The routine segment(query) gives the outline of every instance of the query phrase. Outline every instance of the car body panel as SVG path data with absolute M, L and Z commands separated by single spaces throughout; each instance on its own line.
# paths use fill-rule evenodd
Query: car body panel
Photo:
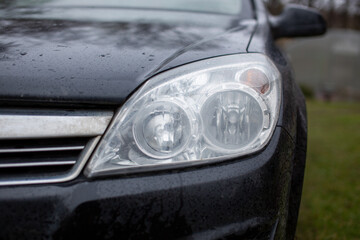
M 290 183 L 290 175 L 285 173 L 290 172 L 295 144 L 285 130 L 278 127 L 270 143 L 261 153 L 242 159 L 237 159 L 213 165 L 169 171 L 100 179 L 89 181 L 83 177 L 71 183 L 63 184 L 51 184 L 39 186 L 21 186 L 9 188 L 0 188 L 0 211 L 8 218 L 0 218 L 0 239 L 19 238 L 25 237 L 33 239 L 50 238 L 59 239 L 80 238 L 103 239 L 174 239 L 181 238 L 210 239 L 229 238 L 243 235 L 260 239 L 268 239 L 279 218 L 278 212 L 284 211 L 283 200 L 288 188 L 284 183 Z
M 146 17 L 149 11 L 133 10 L 134 15 L 144 16 L 143 19 L 120 20 L 111 22 L 94 19 L 86 20 L 60 19 L 42 19 L 43 15 L 47 16 L 46 8 L 43 13 L 34 16 L 30 14 L 26 15 L 29 19 L 16 18 L 0 20 L 0 52 L 1 56 L 0 87 L 0 101 L 13 101 L 17 104 L 24 102 L 47 102 L 54 103 L 58 102 L 97 104 L 121 104 L 139 85 L 152 76 L 162 71 L 191 62 L 215 56 L 239 53 L 245 53 L 247 46 L 256 23 L 254 19 L 242 19 L 238 16 L 233 16 L 210 14 L 200 14 L 200 20 L 198 13 L 171 12 L 164 15 L 164 11 L 152 11 L 154 15 L 161 13 L 160 17 L 152 20 L 151 16 Z M 119 15 L 129 10 L 117 10 Z M 168 21 L 171 16 L 174 21 Z

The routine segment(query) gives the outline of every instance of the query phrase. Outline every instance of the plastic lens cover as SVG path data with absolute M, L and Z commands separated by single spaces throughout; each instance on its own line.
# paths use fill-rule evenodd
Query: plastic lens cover
M 120 109 L 93 155 L 84 173 L 89 177 L 110 174 L 142 171 L 157 168 L 166 168 L 189 164 L 193 165 L 245 155 L 262 149 L 267 143 L 271 137 L 278 118 L 281 96 L 281 81 L 279 72 L 272 62 L 265 56 L 261 54 L 240 54 L 209 59 L 182 66 L 162 73 L 148 80 Z

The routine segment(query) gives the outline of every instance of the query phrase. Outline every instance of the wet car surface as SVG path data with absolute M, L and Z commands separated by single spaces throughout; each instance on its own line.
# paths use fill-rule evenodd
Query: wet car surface
M 290 64 L 274 43 L 275 38 L 298 36 L 282 26 L 281 17 L 270 23 L 261 1 L 243 1 L 237 14 L 216 13 L 182 10 L 120 8 L 74 5 L 67 6 L 47 4 L 24 6 L 5 1 L 1 6 L 0 35 L 1 70 L 0 75 L 0 135 L 0 239 L 66 239 L 79 238 L 102 239 L 293 239 L 295 232 L 305 164 L 307 133 L 305 100 L 294 80 Z M 176 71 L 190 74 L 199 66 L 207 71 L 212 65 L 221 67 L 222 62 L 246 59 L 262 60 L 279 74 L 271 85 L 264 85 L 260 92 L 245 90 L 255 94 L 280 89 L 276 114 L 270 116 L 272 128 L 265 130 L 269 137 L 257 149 L 239 154 L 213 153 L 188 161 L 178 160 L 170 164 L 165 160 L 153 166 L 138 156 L 136 164 L 120 162 L 112 168 L 97 169 L 97 159 L 106 144 L 124 111 L 132 107 L 131 103 L 157 88 L 156 79 L 164 78 Z M 325 30 L 320 22 L 312 33 L 300 32 L 303 36 L 322 34 Z M 320 16 L 311 11 L 313 23 Z M 290 8 L 299 12 L 309 10 Z M 129 151 L 129 159 L 135 152 Z M 31 131 L 25 128 L 31 125 Z

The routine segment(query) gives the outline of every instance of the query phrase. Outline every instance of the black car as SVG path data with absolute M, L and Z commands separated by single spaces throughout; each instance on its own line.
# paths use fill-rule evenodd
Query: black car
M 275 38 L 320 35 L 327 30 L 323 19 L 316 11 L 293 5 L 286 7 L 281 15 L 271 17 L 260 0 L 172 0 L 101 1 L 97 0 L 0 0 L 0 239 L 290 239 L 294 238 L 303 182 L 307 137 L 305 100 L 296 84 L 288 61 L 274 44 Z

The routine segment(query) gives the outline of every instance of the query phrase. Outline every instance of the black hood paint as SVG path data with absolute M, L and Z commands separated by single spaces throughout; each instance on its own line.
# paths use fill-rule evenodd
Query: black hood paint
M 52 19 L 4 19 L 0 21 L 0 103 L 13 102 L 17 104 L 29 102 L 86 104 L 121 104 L 127 96 L 148 78 L 162 71 L 190 62 L 222 55 L 246 52 L 249 41 L 255 27 L 255 20 L 249 19 L 245 20 L 232 16 L 192 13 L 170 13 L 180 15 L 184 19 L 194 18 L 192 23 L 180 21 L 168 23 L 159 21 L 148 22 L 130 21 L 83 21 Z

